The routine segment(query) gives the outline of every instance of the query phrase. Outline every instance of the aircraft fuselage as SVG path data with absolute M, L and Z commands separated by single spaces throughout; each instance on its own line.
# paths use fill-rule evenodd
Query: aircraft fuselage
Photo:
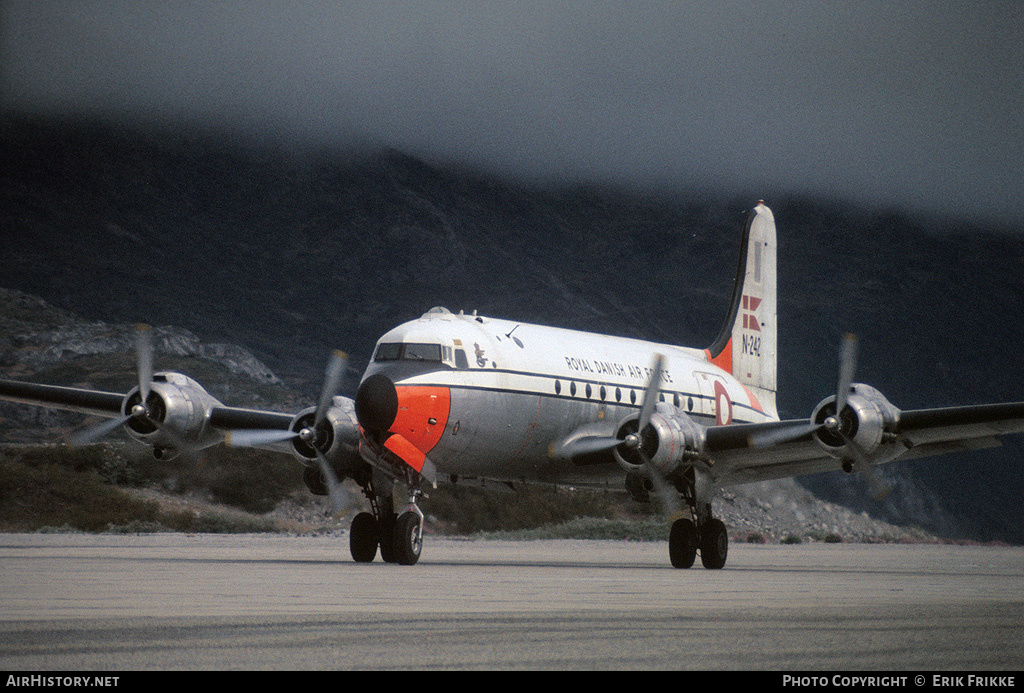
M 753 392 L 712 362 L 702 350 L 463 314 L 435 308 L 416 320 L 402 324 L 381 337 L 362 380 L 382 374 L 395 384 L 399 410 L 389 431 L 402 434 L 431 459 L 441 474 L 552 478 L 573 470 L 572 465 L 551 456 L 552 443 L 587 425 L 610 434 L 624 418 L 639 412 L 656 353 L 664 357 L 659 400 L 706 426 L 776 420 L 775 411 L 766 411 Z M 592 462 L 612 461 L 610 453 Z

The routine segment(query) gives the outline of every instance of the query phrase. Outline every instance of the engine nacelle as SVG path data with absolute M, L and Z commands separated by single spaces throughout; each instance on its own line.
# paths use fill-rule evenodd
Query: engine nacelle
M 624 444 L 614 449 L 614 458 L 628 473 L 635 472 L 643 473 L 644 457 L 664 476 L 669 476 L 686 461 L 697 457 L 704 446 L 704 428 L 695 422 L 687 415 L 667 404 L 659 403 L 644 431 L 639 432 L 640 442 L 639 448 L 631 448 Z M 629 416 L 620 423 L 615 435 L 622 440 L 637 433 L 639 418 L 639 414 Z
M 836 396 L 829 397 L 818 404 L 811 416 L 812 423 L 821 425 L 812 436 L 830 456 L 843 459 L 851 456 L 848 442 L 852 441 L 862 452 L 869 455 L 885 441 L 886 434 L 894 429 L 899 420 L 900 410 L 889 402 L 878 390 L 868 385 L 856 383 L 851 386 L 844 410 L 836 416 Z M 838 425 L 833 427 L 826 425 L 830 417 L 836 417 Z
M 162 460 L 173 459 L 181 449 L 201 449 L 215 444 L 221 440 L 220 434 L 207 426 L 210 410 L 222 404 L 210 395 L 198 382 L 180 373 L 167 372 L 154 374 L 146 403 L 144 416 L 132 416 L 134 410 L 141 402 L 141 394 L 138 387 L 128 392 L 122 405 L 122 413 L 128 418 L 124 426 L 131 437 L 153 448 L 155 457 Z
M 360 438 L 353 400 L 343 397 L 335 397 L 332 402 L 319 426 L 315 426 L 316 408 L 312 407 L 304 410 L 296 416 L 291 425 L 291 430 L 298 433 L 308 429 L 313 435 L 301 435 L 292 439 L 292 453 L 304 465 L 311 468 L 318 467 L 318 451 L 340 471 L 349 473 L 363 463 L 358 451 Z

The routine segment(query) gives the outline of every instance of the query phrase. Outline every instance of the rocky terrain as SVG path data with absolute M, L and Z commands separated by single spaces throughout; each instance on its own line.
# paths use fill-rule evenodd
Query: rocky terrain
M 84 321 L 69 313 L 49 305 L 39 297 L 0 287 L 0 367 L 7 376 L 32 375 L 79 357 L 131 353 L 134 349 L 135 330 L 132 325 Z M 153 333 L 153 352 L 170 356 L 195 357 L 223 365 L 232 375 L 244 377 L 260 383 L 282 385 L 282 381 L 266 366 L 243 348 L 229 344 L 203 344 L 194 334 L 180 327 L 155 327 Z
M 768 544 L 798 538 L 804 540 L 858 542 L 924 542 L 941 541 L 940 537 L 917 526 L 899 526 L 871 517 L 864 511 L 857 512 L 847 507 L 822 500 L 791 478 L 752 484 L 726 489 L 714 505 L 716 514 L 726 523 L 734 540 L 756 540 L 761 536 Z

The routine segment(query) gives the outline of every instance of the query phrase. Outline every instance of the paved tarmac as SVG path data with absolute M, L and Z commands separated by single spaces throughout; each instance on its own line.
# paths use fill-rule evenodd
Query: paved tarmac
M 219 669 L 730 669 L 787 672 L 858 670 L 905 672 L 951 670 L 1024 670 L 1024 548 L 911 545 L 732 545 L 725 570 L 671 569 L 665 544 L 615 541 L 470 541 L 429 537 L 418 565 L 355 564 L 348 555 L 347 536 L 0 534 L 0 671 Z

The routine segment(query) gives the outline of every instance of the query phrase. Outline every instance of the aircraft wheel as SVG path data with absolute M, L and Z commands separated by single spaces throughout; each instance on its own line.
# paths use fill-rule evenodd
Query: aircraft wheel
M 404 513 L 397 518 L 394 529 L 394 548 L 396 555 L 396 562 L 403 565 L 414 565 L 419 559 L 422 548 L 422 535 L 420 517 L 412 511 Z
M 669 541 L 669 553 L 672 566 L 678 569 L 688 569 L 693 565 L 698 547 L 697 534 L 694 524 L 690 519 L 677 519 L 671 527 Z
M 726 528 L 723 522 L 717 519 L 710 519 L 702 529 L 700 545 L 702 564 L 707 569 L 720 569 L 725 566 L 728 550 L 728 537 Z
M 372 562 L 376 556 L 378 544 L 378 522 L 372 514 L 364 512 L 356 515 L 350 526 L 350 549 L 352 557 L 356 562 L 365 563 Z

